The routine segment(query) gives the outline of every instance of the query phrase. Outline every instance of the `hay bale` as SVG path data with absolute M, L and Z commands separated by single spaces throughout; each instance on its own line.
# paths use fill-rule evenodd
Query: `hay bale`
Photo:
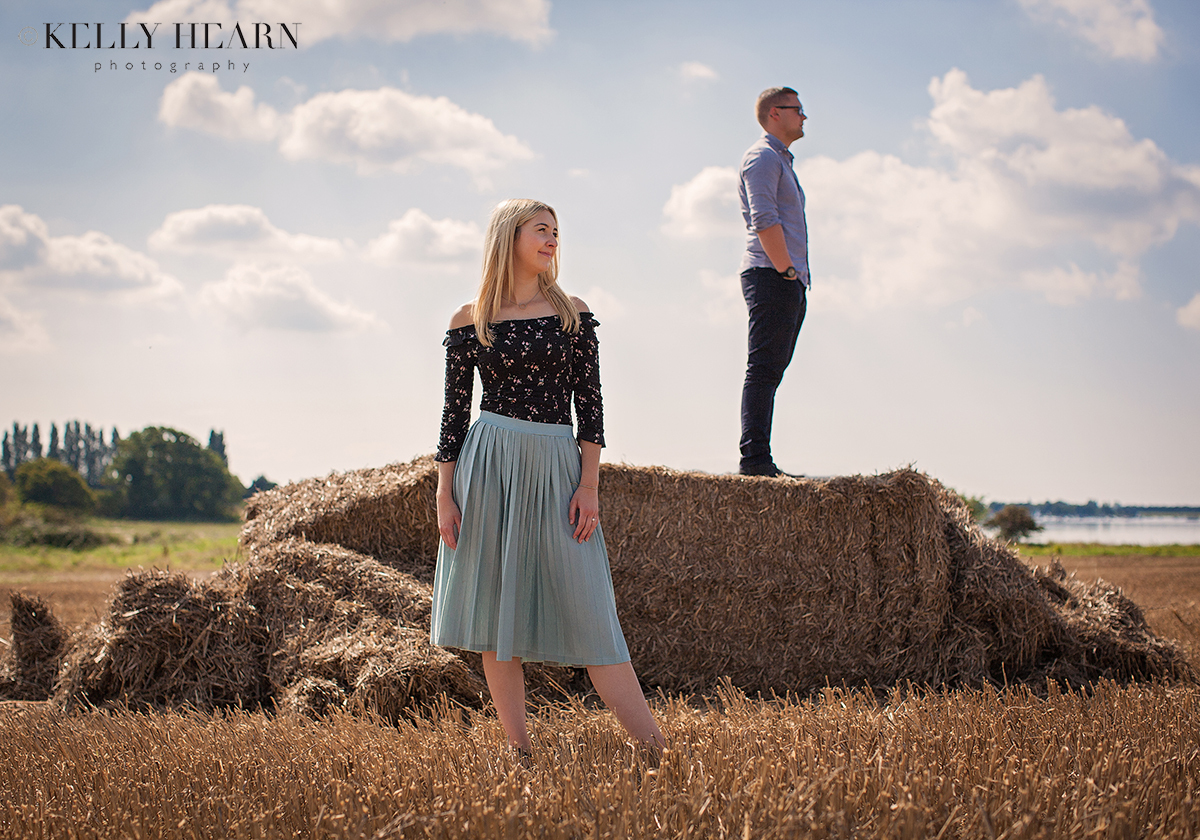
M 224 575 L 235 581 L 263 621 L 268 635 L 267 676 L 274 694 L 279 695 L 310 671 L 301 658 L 304 652 L 333 638 L 366 631 L 381 619 L 398 626 L 421 628 L 428 634 L 432 588 L 407 574 L 340 546 L 318 544 L 287 537 L 277 544 L 255 549 L 245 564 L 228 568 Z M 352 683 L 343 681 L 344 688 Z
M 603 513 L 618 607 L 635 666 L 645 682 L 673 692 L 710 691 L 725 679 L 744 691 L 808 693 L 832 682 L 886 688 L 905 681 L 934 685 L 1061 681 L 1194 678 L 1179 648 L 1152 635 L 1135 604 L 1105 584 L 1086 586 L 1054 570 L 1034 573 L 1009 549 L 982 534 L 959 499 L 928 476 L 909 470 L 815 481 L 713 476 L 661 468 L 602 465 Z M 244 560 L 202 583 L 157 571 L 132 575 L 121 585 L 107 617 L 67 654 L 54 693 L 59 705 L 266 706 L 313 715 L 349 708 L 396 720 L 443 699 L 478 708 L 486 691 L 480 655 L 430 646 L 428 636 L 437 533 L 434 500 L 436 464 L 424 457 L 413 462 L 300 482 L 253 496 L 241 538 Z M 530 699 L 539 702 L 590 691 L 585 671 L 531 664 L 527 669 Z
M 262 547 L 255 547 L 244 567 L 234 567 L 226 574 L 244 579 L 246 586 L 251 587 L 250 599 L 265 616 L 278 615 L 281 620 L 300 615 L 311 617 L 338 602 L 352 603 L 371 612 L 411 626 L 429 627 L 432 589 L 429 584 L 418 580 L 408 573 L 344 546 L 285 537 L 277 543 Z
M 429 644 L 428 631 L 408 628 L 377 617 L 361 622 L 349 632 L 329 636 L 323 641 L 299 650 L 296 670 L 309 678 L 326 681 L 343 689 L 348 705 L 372 712 L 392 721 L 404 716 L 406 709 L 428 707 L 442 694 L 463 705 L 479 708 L 487 688 L 481 677 L 450 651 Z
M 291 536 L 312 542 L 336 545 L 370 556 L 425 581 L 431 581 L 437 546 L 436 503 L 436 468 L 431 455 L 407 463 L 342 473 L 297 482 L 255 495 L 247 502 L 241 545 L 247 550 L 273 545 Z
M 602 475 L 604 520 L 619 610 L 636 668 L 646 681 L 678 691 L 705 690 L 726 676 L 745 691 L 807 691 L 834 682 L 882 684 L 942 677 L 930 664 L 948 607 L 949 555 L 944 539 L 937 493 L 927 480 L 910 470 L 877 477 L 848 477 L 827 481 L 779 481 L 627 467 L 606 469 Z
M 276 707 L 279 711 L 301 714 L 315 719 L 345 708 L 346 702 L 346 692 L 336 683 L 332 681 L 313 677 L 304 677 L 293 685 L 286 687 L 277 700 Z
M 12 592 L 10 596 L 12 640 L 13 651 L 11 664 L 0 688 L 0 697 L 9 700 L 38 701 L 47 699 L 52 693 L 56 677 L 67 648 L 68 634 L 43 598 Z
M 97 706 L 167 707 L 184 705 L 206 710 L 231 705 L 272 707 L 314 715 L 349 706 L 393 719 L 445 696 L 460 704 L 478 707 L 485 689 L 480 669 L 472 669 L 454 654 L 428 644 L 431 587 L 405 573 L 336 545 L 324 545 L 286 538 L 277 544 L 256 550 L 244 564 L 230 564 L 211 580 L 196 583 L 183 575 L 155 571 L 132 574 L 122 582 L 104 620 L 80 641 L 61 671 L 55 698 L 60 707 Z
M 602 506 L 618 607 L 635 666 L 645 681 L 672 691 L 708 690 L 724 676 L 745 691 L 811 691 L 831 682 L 887 687 L 907 680 L 935 684 L 977 684 L 1040 679 L 1054 660 L 1080 657 L 1080 673 L 1102 673 L 1125 679 L 1182 674 L 1183 656 L 1170 644 L 1156 640 L 1152 653 L 1131 654 L 1127 645 L 1093 643 L 1085 657 L 1077 625 L 1012 551 L 981 533 L 960 500 L 933 479 L 912 470 L 818 481 L 788 481 L 682 472 L 659 467 L 601 466 Z M 429 581 L 437 542 L 434 497 L 437 465 L 424 457 L 405 464 L 303 482 L 264 493 L 243 535 L 243 546 L 251 555 L 288 540 L 335 542 Z M 1110 641 L 1120 627 L 1100 620 L 1086 626 Z M 1098 600 L 1082 608 L 1089 614 L 1102 608 Z
M 1145 619 L 1142 610 L 1118 588 L 1102 580 L 1088 584 L 1067 573 L 1056 559 L 1049 567 L 1034 569 L 1034 578 L 1062 620 L 1062 625 L 1038 666 L 1047 675 L 1074 683 L 1092 682 L 1101 679 L 1123 680 L 1188 679 L 1192 670 L 1175 645 L 1154 635 Z M 1062 674 L 1069 667 L 1069 675 Z
M 352 678 L 353 690 L 347 699 L 351 705 L 378 715 L 392 722 L 411 715 L 411 711 L 431 707 L 443 696 L 458 704 L 472 708 L 481 708 L 487 693 L 485 680 L 451 651 L 429 643 L 428 632 L 393 626 L 378 626 L 373 633 L 358 633 L 346 640 L 335 639 L 311 653 L 314 659 L 323 659 L 327 668 L 336 660 L 336 667 L 346 668 L 345 675 Z
M 261 657 L 266 634 L 261 619 L 236 589 L 228 589 L 221 580 L 197 582 L 183 574 L 153 570 L 129 574 L 120 584 L 107 615 L 68 656 L 56 685 L 55 702 L 68 708 L 80 705 L 155 708 L 189 706 L 204 710 L 230 706 L 257 707 L 265 698 L 266 681 Z
M 953 494 L 945 493 L 941 499 L 946 512 L 945 537 L 951 557 L 950 608 L 939 654 L 945 681 L 972 686 L 1027 680 L 1038 682 L 1038 663 L 1055 647 L 1062 630 L 1062 620 L 1030 571 L 1010 549 L 986 536 L 975 524 L 965 506 Z

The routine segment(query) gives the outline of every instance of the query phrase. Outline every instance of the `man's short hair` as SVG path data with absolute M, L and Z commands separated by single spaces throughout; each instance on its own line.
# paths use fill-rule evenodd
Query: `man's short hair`
M 794 95 L 798 97 L 798 92 L 789 87 L 773 87 L 760 92 L 756 102 L 756 113 L 757 121 L 766 130 L 768 116 L 771 109 L 779 105 L 784 104 L 788 97 Z

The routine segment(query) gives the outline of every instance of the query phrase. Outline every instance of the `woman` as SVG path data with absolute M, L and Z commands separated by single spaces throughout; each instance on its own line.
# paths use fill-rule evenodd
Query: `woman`
M 530 199 L 504 201 L 493 212 L 486 236 L 482 278 L 476 299 L 455 312 L 447 334 L 446 395 L 438 453 L 437 515 L 441 538 L 434 587 L 431 640 L 436 644 L 481 652 L 488 686 L 510 745 L 525 758 L 529 753 L 522 660 L 586 666 L 595 689 L 635 740 L 661 748 L 665 742 L 640 689 L 617 618 L 607 555 L 599 522 L 598 479 L 603 430 L 595 321 L 586 304 L 558 288 L 557 218 L 553 208 Z M 484 388 L 480 419 L 468 430 L 475 366 Z M 573 395 L 579 425 L 578 442 L 571 427 L 570 404 Z

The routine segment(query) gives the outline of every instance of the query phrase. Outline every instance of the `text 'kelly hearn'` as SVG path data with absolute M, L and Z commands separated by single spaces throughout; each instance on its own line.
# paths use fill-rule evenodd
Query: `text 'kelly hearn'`
M 285 49 L 289 48 L 298 49 L 299 23 L 278 23 L 274 25 L 262 22 L 249 23 L 244 27 L 237 21 L 227 32 L 221 23 L 211 22 L 170 23 L 165 31 L 169 43 L 171 28 L 174 28 L 174 49 Z M 156 32 L 163 23 L 112 24 L 81 22 L 44 23 L 46 49 L 141 49 L 144 37 L 146 50 L 155 48 L 155 36 L 159 37 L 161 43 L 163 33 Z M 111 35 L 106 39 L 106 25 Z M 106 47 L 103 40 L 112 40 Z

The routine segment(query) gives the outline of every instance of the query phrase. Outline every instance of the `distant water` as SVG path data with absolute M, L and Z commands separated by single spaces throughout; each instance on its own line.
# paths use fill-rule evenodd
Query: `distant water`
M 1179 544 L 1200 544 L 1200 518 L 1170 517 L 1088 517 L 1043 516 L 1036 519 L 1045 529 L 1025 537 L 1025 541 L 1045 544 L 1073 542 L 1111 544 L 1154 545 Z

